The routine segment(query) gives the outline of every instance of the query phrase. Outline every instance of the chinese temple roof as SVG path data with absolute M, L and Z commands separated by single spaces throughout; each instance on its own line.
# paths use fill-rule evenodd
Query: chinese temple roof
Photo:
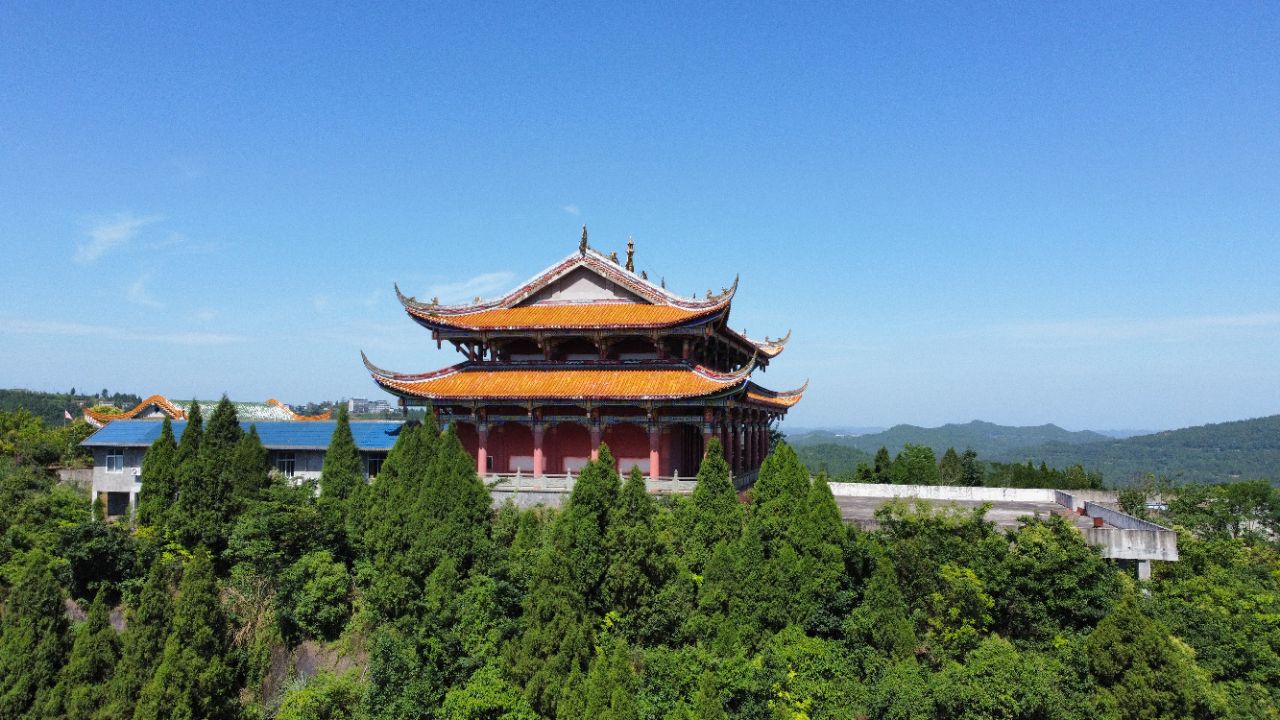
M 171 401 L 163 395 L 154 395 L 145 399 L 132 409 L 114 413 L 96 411 L 87 408 L 83 411 L 85 419 L 91 424 L 100 427 L 114 420 L 156 417 L 165 415 L 175 420 L 185 420 L 192 401 Z M 322 421 L 331 419 L 331 413 L 327 412 L 320 415 L 306 416 L 295 413 L 287 406 L 275 399 L 270 399 L 264 402 L 233 402 L 239 419 L 247 422 L 262 421 Z M 207 413 L 218 401 L 198 401 Z
M 745 396 L 748 400 L 778 408 L 790 408 L 801 400 L 808 385 L 807 380 L 801 387 L 794 390 L 781 392 L 768 390 L 752 382 L 748 384 Z
M 746 383 L 753 366 L 749 365 L 733 373 L 719 373 L 703 367 L 678 362 L 666 363 L 585 363 L 578 365 L 543 363 L 463 363 L 436 372 L 414 375 L 389 372 L 372 365 L 366 357 L 365 362 L 375 381 L 385 389 L 399 395 L 434 400 L 572 400 L 664 400 L 708 397 L 740 389 Z
M 655 329 L 708 320 L 722 313 L 729 306 L 726 298 L 722 303 L 701 309 L 691 309 L 668 305 L 654 305 L 634 303 L 574 303 L 537 305 L 509 308 L 500 307 L 465 313 L 446 314 L 434 313 L 406 303 L 405 308 L 410 315 L 431 325 L 478 331 L 528 329 L 532 330 L 585 329 L 604 327 L 635 329 Z

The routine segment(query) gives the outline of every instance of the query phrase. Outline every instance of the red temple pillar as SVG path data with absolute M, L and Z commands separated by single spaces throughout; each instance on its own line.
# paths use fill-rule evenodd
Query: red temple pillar
M 487 444 L 489 428 L 487 423 L 479 423 L 477 426 L 477 474 L 483 478 L 487 475 Z
M 533 439 L 533 476 L 540 479 L 544 473 L 544 456 L 543 449 L 544 427 L 542 421 L 538 421 L 534 423 L 532 431 Z
M 661 429 L 660 425 L 656 422 L 651 422 L 649 426 L 649 457 L 650 471 L 649 475 L 651 480 L 658 480 L 660 472 L 660 451 Z
M 597 420 L 589 423 L 590 445 L 590 456 L 593 461 L 599 459 L 599 450 L 602 440 L 602 430 L 600 422 Z
M 728 422 L 728 433 L 730 440 L 731 455 L 730 468 L 734 475 L 737 475 L 740 471 L 741 450 L 739 432 L 739 422 L 736 417 L 736 413 L 732 413 Z

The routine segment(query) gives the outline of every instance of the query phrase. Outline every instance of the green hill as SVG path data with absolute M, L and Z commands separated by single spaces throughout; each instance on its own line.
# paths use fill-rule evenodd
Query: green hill
M 882 432 L 856 436 L 837 435 L 829 432 L 821 431 L 791 437 L 787 440 L 797 446 L 824 444 L 833 444 L 850 447 L 873 454 L 883 445 L 892 454 L 899 452 L 905 444 L 923 445 L 933 448 L 939 454 L 951 446 L 959 450 L 971 447 L 983 457 L 1001 456 L 1012 451 L 1054 443 L 1069 445 L 1107 441 L 1106 436 L 1090 431 L 1071 432 L 1051 424 L 1026 427 L 1004 426 L 976 420 L 965 424 L 949 424 L 934 428 L 925 428 L 912 425 L 898 425 Z
M 833 443 L 821 443 L 797 446 L 796 451 L 802 463 L 812 472 L 825 471 L 832 476 L 852 474 L 860 463 L 872 464 L 873 456 L 856 448 Z
M 1205 425 L 1116 440 L 1071 445 L 1055 442 L 1038 447 L 1007 451 L 994 459 L 1012 462 L 1044 462 L 1051 467 L 1065 467 L 1079 463 L 1091 470 L 1100 471 L 1108 485 L 1126 485 L 1148 473 L 1167 476 L 1173 482 L 1223 482 L 1240 479 L 1267 479 L 1280 482 L 1280 415 L 1261 418 Z
M 119 407 L 130 408 L 141 402 L 141 398 L 137 395 L 125 393 L 108 393 L 105 389 L 101 392 L 93 395 L 78 393 L 56 393 L 35 391 L 23 389 L 0 389 L 0 411 L 11 411 L 23 408 L 44 419 L 50 426 L 64 423 L 64 411 L 70 412 L 74 418 L 80 417 L 81 408 L 101 403 L 112 403 Z

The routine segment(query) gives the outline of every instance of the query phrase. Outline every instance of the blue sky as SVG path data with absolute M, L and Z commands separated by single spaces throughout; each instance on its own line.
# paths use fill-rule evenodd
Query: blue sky
M 812 381 L 789 426 L 929 424 L 981 418 L 1008 424 L 1058 423 L 1070 428 L 1162 428 L 1280 413 L 1280 6 L 1270 3 L 869 4 L 634 4 L 628 7 L 522 3 L 290 5 L 135 3 L 121 9 L 97 3 L 4 3 L 0 20 L 0 386 L 84 388 L 293 401 L 378 394 L 358 360 L 361 347 L 382 367 L 417 372 L 455 362 L 402 314 L 391 289 L 455 300 L 500 293 L 573 250 L 584 221 L 597 248 L 619 250 L 634 235 L 639 266 L 691 295 L 742 278 L 731 320 L 755 336 L 795 334 L 762 383 L 781 389 Z

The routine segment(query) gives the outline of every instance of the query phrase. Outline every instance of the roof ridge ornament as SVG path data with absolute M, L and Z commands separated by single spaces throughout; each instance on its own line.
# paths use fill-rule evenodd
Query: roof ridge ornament
M 625 269 L 629 272 L 635 273 L 634 260 L 635 245 L 633 239 L 630 235 L 627 242 L 626 260 Z
M 585 223 L 582 227 L 582 233 L 579 248 L 580 255 L 585 256 L 588 248 L 588 231 Z

